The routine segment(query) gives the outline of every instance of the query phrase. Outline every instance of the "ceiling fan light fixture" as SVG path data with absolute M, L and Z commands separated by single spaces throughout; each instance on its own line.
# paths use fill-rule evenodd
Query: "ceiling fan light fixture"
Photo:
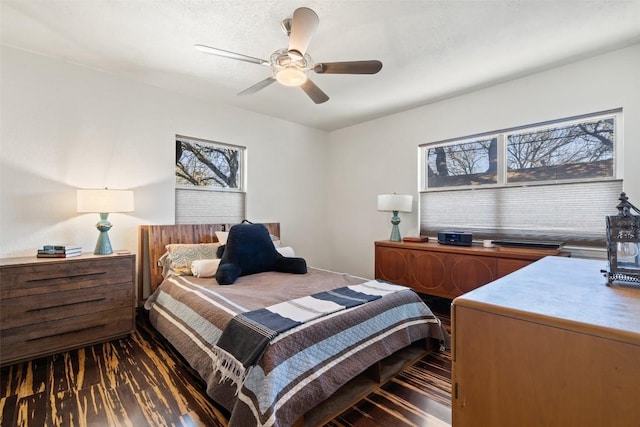
M 287 51 L 288 56 L 294 61 L 300 61 L 304 60 L 304 56 L 300 51 L 293 49 L 291 49 Z
M 313 64 L 311 57 L 308 54 L 302 55 L 299 51 L 285 49 L 278 50 L 271 55 L 270 62 L 274 76 L 279 83 L 285 86 L 295 87 L 300 86 L 306 82 Z M 301 54 L 300 58 L 296 58 L 296 54 Z
M 278 70 L 275 75 L 277 81 L 283 85 L 286 86 L 294 87 L 302 85 L 307 79 L 307 75 L 304 71 L 294 67 L 290 67 Z
M 310 55 L 306 52 L 319 23 L 318 15 L 308 7 L 299 7 L 294 11 L 293 16 L 282 21 L 281 26 L 283 31 L 289 38 L 288 46 L 277 50 L 271 54 L 269 61 L 205 45 L 195 44 L 195 48 L 209 54 L 270 67 L 272 75 L 244 90 L 238 93 L 238 95 L 252 94 L 277 81 L 282 85 L 292 87 L 300 87 L 311 99 L 314 103 L 319 104 L 326 102 L 329 98 L 310 78 L 311 71 L 320 74 L 375 74 L 381 70 L 383 64 L 378 60 L 314 63 Z

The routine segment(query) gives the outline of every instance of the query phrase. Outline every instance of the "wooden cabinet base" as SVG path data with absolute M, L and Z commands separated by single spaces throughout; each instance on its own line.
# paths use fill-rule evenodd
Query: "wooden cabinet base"
M 520 249 L 514 250 L 476 246 L 467 247 L 443 245 L 436 242 L 421 243 L 380 241 L 375 243 L 375 278 L 411 287 L 418 292 L 452 299 L 508 274 L 544 257 L 550 255 L 550 251 L 542 251 L 534 249 L 526 250 Z M 556 252 L 555 255 L 568 256 L 566 252 Z

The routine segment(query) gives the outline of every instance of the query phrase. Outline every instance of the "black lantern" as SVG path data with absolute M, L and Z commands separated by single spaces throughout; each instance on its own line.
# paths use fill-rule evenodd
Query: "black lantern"
M 630 212 L 633 210 L 637 213 L 640 214 L 640 210 L 630 203 L 626 195 L 623 191 L 619 198 L 620 202 L 617 206 L 618 214 L 606 217 L 607 233 L 607 246 L 609 265 L 609 271 L 603 271 L 608 280 L 607 285 L 611 285 L 614 281 L 631 282 L 636 284 L 640 284 L 640 215 L 634 215 Z

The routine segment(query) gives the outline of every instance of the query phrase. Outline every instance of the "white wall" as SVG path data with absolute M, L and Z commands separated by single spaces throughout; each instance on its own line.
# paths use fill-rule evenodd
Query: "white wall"
M 325 209 L 326 203 L 327 133 L 212 102 L 208 103 L 137 83 L 113 75 L 57 60 L 3 47 L 1 53 L 0 226 L 0 257 L 32 256 L 41 245 L 59 242 L 77 242 L 91 252 L 97 240 L 97 214 L 76 214 L 75 188 L 122 188 L 135 190 L 135 211 L 131 214 L 110 214 L 113 229 L 109 233 L 114 249 L 125 248 L 137 251 L 137 226 L 141 224 L 172 224 L 174 220 L 174 188 L 175 134 L 179 134 L 246 146 L 248 150 L 248 179 L 247 216 L 251 221 L 281 221 L 283 242 L 290 245 L 313 266 L 328 267 L 328 247 L 317 244 L 327 233 Z
M 369 277 L 374 275 L 374 241 L 388 239 L 390 232 L 390 213 L 376 211 L 376 194 L 394 192 L 414 195 L 414 209 L 412 214 L 401 214 L 401 234 L 406 235 L 417 235 L 419 227 L 418 216 L 418 173 L 417 146 L 423 143 L 621 107 L 624 115 L 623 133 L 624 143 L 624 189 L 636 206 L 640 203 L 640 51 L 640 44 L 631 47 L 536 74 L 433 104 L 330 133 L 329 161 L 332 170 L 329 176 L 328 189 L 329 222 L 330 234 L 327 240 L 331 248 L 333 269 Z M 424 84 L 437 85 L 438 81 L 425 81 Z M 613 213 L 617 200 L 612 200 Z
M 52 242 L 77 242 L 91 250 L 97 238 L 94 214 L 78 215 L 75 211 L 75 188 L 82 187 L 134 188 L 137 208 L 131 215 L 111 214 L 114 227 L 109 234 L 115 248 L 137 249 L 137 224 L 174 223 L 174 137 L 175 133 L 247 146 L 249 154 L 248 218 L 261 221 L 281 221 L 284 242 L 290 244 L 313 265 L 373 278 L 373 241 L 387 239 L 390 232 L 389 214 L 376 211 L 376 194 L 388 192 L 414 194 L 414 213 L 401 215 L 403 236 L 418 233 L 417 190 L 418 173 L 417 146 L 426 142 L 620 107 L 624 108 L 624 188 L 636 205 L 640 199 L 640 45 L 536 74 L 468 94 L 334 132 L 330 134 L 215 103 L 207 103 L 64 62 L 3 47 L 1 64 L 0 199 L 0 257 L 32 255 L 40 245 Z

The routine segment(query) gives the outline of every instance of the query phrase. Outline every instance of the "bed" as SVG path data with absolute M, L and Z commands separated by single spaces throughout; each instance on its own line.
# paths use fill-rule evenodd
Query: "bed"
M 229 427 L 257 425 L 266 426 L 319 425 L 331 419 L 405 366 L 416 361 L 430 351 L 437 351 L 446 334 L 439 321 L 413 290 L 343 274 L 310 267 L 305 275 L 267 272 L 240 277 L 233 285 L 219 286 L 213 278 L 169 275 L 165 280 L 157 261 L 170 243 L 195 244 L 217 242 L 215 231 L 229 230 L 226 224 L 198 225 L 140 226 L 139 300 L 147 309 L 151 323 L 199 374 L 207 386 L 207 394 L 229 412 Z M 261 358 L 239 379 L 233 380 L 216 368 L 219 364 L 216 344 L 226 327 L 238 314 L 260 309 L 325 291 L 347 288 L 352 289 L 376 288 L 384 290 L 379 298 L 348 309 L 332 312 L 283 332 L 270 341 Z M 265 224 L 272 236 L 280 236 L 279 223 Z M 149 285 L 147 291 L 142 286 L 146 281 Z

